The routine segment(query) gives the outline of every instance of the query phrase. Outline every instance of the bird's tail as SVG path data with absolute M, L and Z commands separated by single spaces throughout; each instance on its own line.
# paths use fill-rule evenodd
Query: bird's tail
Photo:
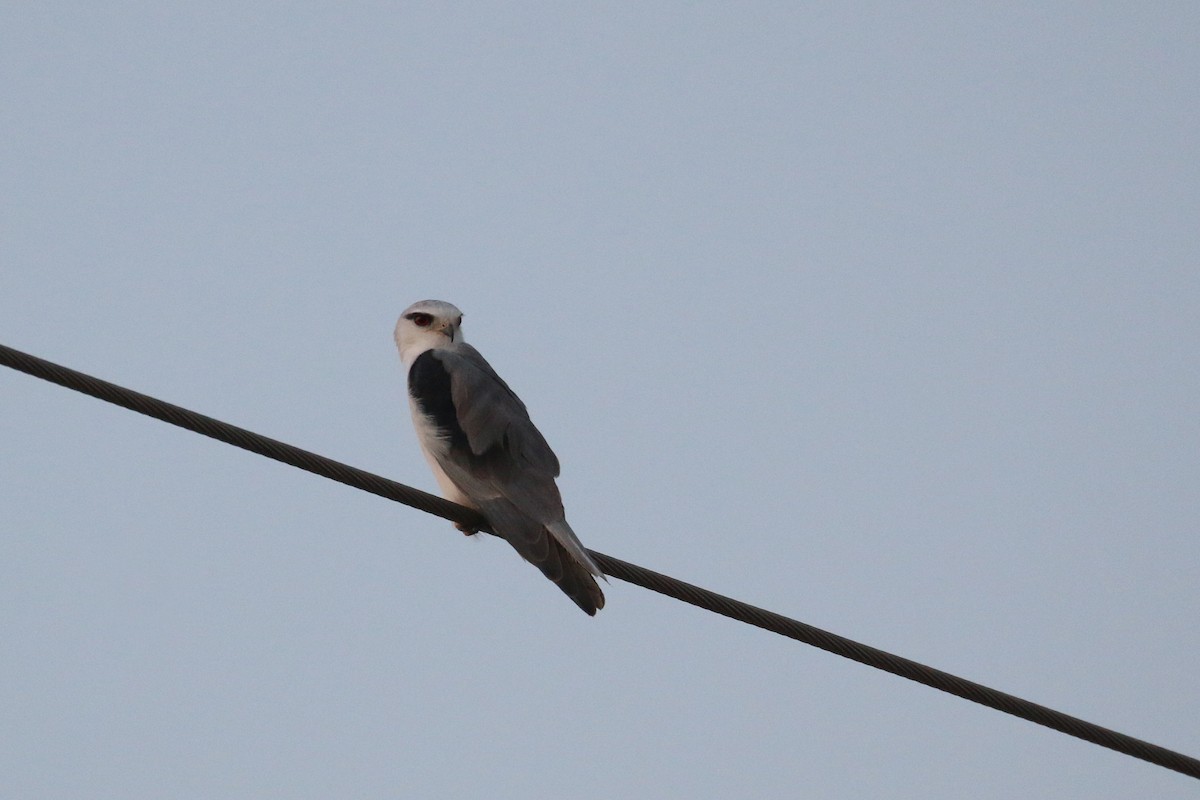
M 586 613 L 591 616 L 604 607 L 605 597 L 591 571 L 572 556 L 557 539 L 550 537 L 548 550 L 550 557 L 535 565 Z
M 481 510 L 488 519 L 494 530 L 513 546 L 523 558 L 536 566 L 586 613 L 592 616 L 604 606 L 605 598 L 594 576 L 602 574 L 564 521 L 547 526 L 526 515 L 506 500 L 499 499 L 481 503 Z M 570 534 L 568 542 L 564 544 L 560 527 Z

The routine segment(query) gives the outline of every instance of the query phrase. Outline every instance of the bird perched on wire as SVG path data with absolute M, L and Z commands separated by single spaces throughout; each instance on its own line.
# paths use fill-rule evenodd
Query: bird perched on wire
M 563 503 L 554 479 L 559 475 L 559 460 L 530 419 L 524 404 L 476 349 L 464 341 L 461 330 L 462 312 L 452 304 L 432 299 L 415 303 L 403 312 L 395 328 L 395 341 L 407 370 L 407 386 L 413 422 L 421 448 L 446 498 L 482 512 L 494 530 L 591 616 L 604 606 L 604 596 L 594 577 L 602 574 L 565 519 Z M 465 534 L 477 533 L 458 524 Z

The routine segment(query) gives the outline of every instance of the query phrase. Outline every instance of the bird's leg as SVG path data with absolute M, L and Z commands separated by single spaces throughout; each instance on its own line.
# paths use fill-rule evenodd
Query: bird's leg
M 454 526 L 463 533 L 468 536 L 476 534 L 480 531 L 476 528 L 459 522 L 455 522 Z

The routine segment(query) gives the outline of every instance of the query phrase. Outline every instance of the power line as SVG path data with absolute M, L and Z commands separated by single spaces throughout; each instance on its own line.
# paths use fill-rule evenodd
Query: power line
M 725 616 L 791 638 L 853 660 L 1195 778 L 1200 778 L 1199 760 L 890 653 L 596 551 L 588 551 L 606 574 Z M 435 515 L 492 533 L 481 515 L 472 510 L 427 493 L 374 474 L 16 350 L 0 344 L 0 364 L 212 438 Z

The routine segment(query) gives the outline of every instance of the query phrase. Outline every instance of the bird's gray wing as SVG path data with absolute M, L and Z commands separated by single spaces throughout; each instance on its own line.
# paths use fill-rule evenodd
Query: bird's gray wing
M 499 533 L 525 558 L 535 564 L 590 614 L 603 605 L 603 596 L 591 575 L 603 575 L 566 522 L 561 496 L 553 479 L 559 474 L 559 461 L 529 417 L 526 406 L 472 346 L 462 343 L 430 352 L 447 372 L 458 430 L 449 438 L 450 446 L 435 456 L 446 473 L 479 507 Z
M 479 352 L 468 344 L 460 343 L 451 348 L 434 351 L 434 355 L 441 361 L 451 378 L 451 391 L 458 422 L 474 456 L 481 457 L 493 451 L 496 456 L 504 455 L 509 463 L 495 463 L 497 469 L 511 468 L 530 469 L 553 478 L 558 476 L 560 467 L 557 458 L 544 438 L 531 421 L 524 404 Z

